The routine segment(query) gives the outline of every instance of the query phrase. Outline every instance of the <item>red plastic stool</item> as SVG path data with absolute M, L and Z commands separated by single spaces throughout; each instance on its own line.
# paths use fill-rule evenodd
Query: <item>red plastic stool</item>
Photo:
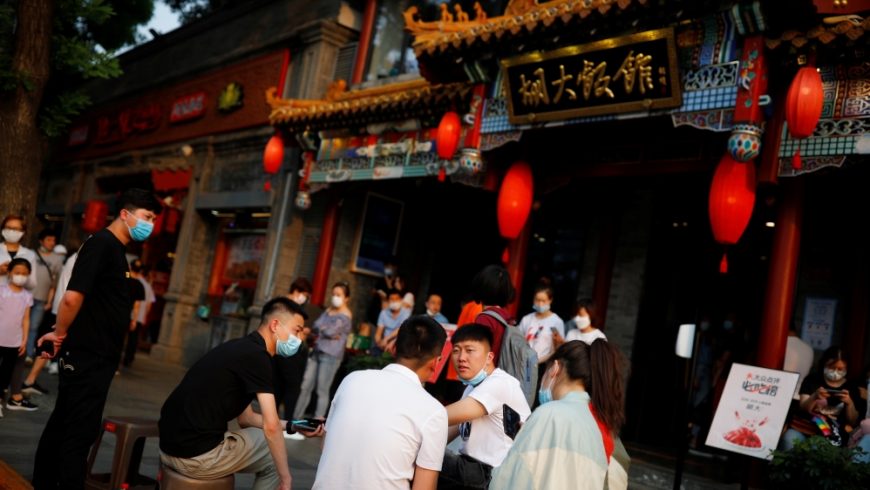
M 185 476 L 162 464 L 158 476 L 159 490 L 184 490 L 188 489 L 211 490 L 234 490 L 234 475 L 229 475 L 221 478 L 209 480 L 196 480 Z
M 114 490 L 125 487 L 132 489 L 139 487 L 153 489 L 156 483 L 154 479 L 139 474 L 139 468 L 146 438 L 159 436 L 157 420 L 123 417 L 106 417 L 103 421 L 102 430 L 90 453 L 87 464 L 87 474 L 85 482 L 85 490 Z M 111 474 L 93 474 L 92 470 L 105 432 L 115 433 L 116 442 L 112 465 Z

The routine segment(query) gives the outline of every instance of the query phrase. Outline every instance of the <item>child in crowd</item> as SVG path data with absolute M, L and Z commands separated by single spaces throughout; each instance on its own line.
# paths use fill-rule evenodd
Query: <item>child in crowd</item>
M 11 396 L 7 404 L 7 409 L 30 411 L 36 410 L 37 406 L 24 399 L 21 393 L 24 362 L 29 330 L 30 309 L 33 304 L 32 294 L 24 288 L 32 269 L 30 264 L 26 259 L 16 258 L 7 263 L 8 279 L 0 282 L 0 391 L 11 385 Z

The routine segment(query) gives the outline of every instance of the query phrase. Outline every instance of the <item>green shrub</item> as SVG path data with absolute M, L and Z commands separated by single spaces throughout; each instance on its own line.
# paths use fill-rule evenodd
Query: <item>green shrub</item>
M 850 448 L 833 446 L 822 436 L 814 436 L 796 444 L 791 451 L 774 450 L 769 475 L 773 488 L 800 490 L 829 490 L 866 489 L 870 488 L 870 464 L 853 462 L 853 457 L 863 451 L 859 448 Z

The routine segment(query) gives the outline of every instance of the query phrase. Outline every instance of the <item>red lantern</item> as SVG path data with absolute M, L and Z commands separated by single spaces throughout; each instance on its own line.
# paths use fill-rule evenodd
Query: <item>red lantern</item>
M 280 134 L 276 133 L 269 140 L 265 148 L 263 159 L 264 171 L 270 174 L 274 174 L 278 172 L 283 162 L 284 154 L 284 142 Z
M 445 159 L 452 159 L 458 148 L 460 138 L 461 122 L 457 113 L 451 111 L 446 113 L 442 118 L 438 127 L 436 135 L 436 150 L 440 158 Z
M 744 232 L 751 218 L 755 200 L 756 181 L 754 163 L 739 163 L 726 153 L 718 165 L 713 178 L 709 198 L 709 213 L 713 234 L 716 241 L 725 245 L 733 245 L 737 243 Z M 724 255 L 720 267 L 720 272 L 727 273 L 727 259 Z
M 823 86 L 821 76 L 814 66 L 805 66 L 798 71 L 788 91 L 785 109 L 785 115 L 790 135 L 796 139 L 807 138 L 812 135 L 819 121 L 823 108 Z M 795 153 L 792 164 L 795 169 L 801 169 L 800 149 L 798 148 Z
M 521 161 L 513 164 L 504 177 L 499 193 L 497 203 L 497 214 L 500 234 L 507 239 L 514 239 L 518 237 L 525 224 L 532 206 L 533 190 L 533 178 L 531 168 L 527 163 Z
M 108 205 L 104 201 L 98 200 L 90 200 L 87 203 L 81 227 L 83 231 L 90 233 L 94 233 L 105 227 L 108 213 Z

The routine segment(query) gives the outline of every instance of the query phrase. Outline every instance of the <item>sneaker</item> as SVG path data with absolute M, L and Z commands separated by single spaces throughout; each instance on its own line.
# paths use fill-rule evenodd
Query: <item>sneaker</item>
M 48 367 L 48 370 L 49 374 L 53 375 L 57 375 L 59 371 L 58 364 L 57 362 L 51 362 Z
M 37 381 L 32 384 L 23 383 L 22 392 L 23 393 L 39 395 L 49 395 L 49 390 L 41 386 Z
M 7 403 L 7 409 L 17 411 L 34 411 L 38 409 L 38 406 L 32 403 L 26 398 L 22 398 L 22 400 L 17 401 L 13 399 L 9 399 Z
M 32 356 L 27 356 L 25 359 L 25 365 L 28 367 L 32 366 L 34 359 Z
M 300 441 L 305 439 L 305 437 L 301 434 L 297 432 L 297 433 L 290 434 L 285 431 L 284 434 L 284 438 L 290 440 Z

